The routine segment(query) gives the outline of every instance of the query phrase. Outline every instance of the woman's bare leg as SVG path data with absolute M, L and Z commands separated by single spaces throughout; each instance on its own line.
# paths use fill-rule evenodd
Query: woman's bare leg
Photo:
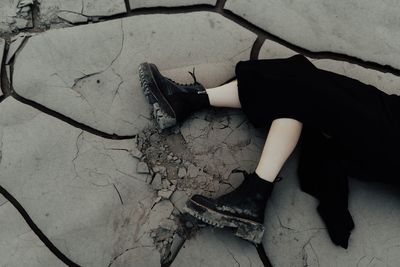
M 255 171 L 259 177 L 270 182 L 273 182 L 287 159 L 295 148 L 300 136 L 302 128 L 302 123 L 292 118 L 280 118 L 274 120 L 271 125 L 258 165 Z M 209 99 L 211 105 L 217 107 L 222 107 L 241 108 L 238 93 L 237 80 L 233 81 L 218 87 L 206 89 Z
M 302 123 L 292 118 L 280 118 L 274 120 L 271 125 L 259 162 L 255 171 L 258 176 L 266 181 L 273 182 L 287 159 L 295 148 L 300 136 L 302 128 Z
M 239 100 L 237 82 L 237 80 L 233 80 L 233 81 L 215 88 L 206 89 L 209 99 L 211 106 L 220 107 L 242 108 L 241 107 Z

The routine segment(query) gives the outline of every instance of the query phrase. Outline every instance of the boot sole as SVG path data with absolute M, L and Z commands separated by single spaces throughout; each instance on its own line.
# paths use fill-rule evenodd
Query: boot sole
M 256 244 L 261 244 L 264 232 L 264 225 L 250 220 L 237 217 L 230 216 L 225 214 L 222 214 L 214 210 L 209 208 L 189 199 L 184 207 L 184 211 L 185 211 L 196 218 L 206 223 L 219 228 L 222 228 L 226 227 L 235 228 L 234 234 L 239 237 L 246 240 Z
M 175 113 L 167 100 L 158 86 L 152 73 L 152 71 L 149 63 L 146 62 L 139 65 L 139 78 L 142 89 L 147 100 L 153 107 L 153 115 L 156 120 L 158 127 L 162 130 L 170 127 L 176 125 L 177 121 L 176 118 Z M 157 69 L 157 68 L 153 63 L 152 65 Z

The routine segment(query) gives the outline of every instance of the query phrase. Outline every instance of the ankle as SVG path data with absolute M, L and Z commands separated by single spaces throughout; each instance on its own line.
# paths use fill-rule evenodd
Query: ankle
M 273 175 L 271 175 L 260 172 L 258 168 L 253 172 L 256 173 L 259 178 L 271 183 L 273 183 L 275 180 L 277 176 Z
M 256 172 L 252 172 L 251 174 L 250 172 L 248 179 L 250 179 L 250 182 L 254 188 L 254 189 L 259 190 L 267 191 L 268 195 L 270 194 L 273 189 L 274 185 L 274 183 L 266 180 L 260 177 Z

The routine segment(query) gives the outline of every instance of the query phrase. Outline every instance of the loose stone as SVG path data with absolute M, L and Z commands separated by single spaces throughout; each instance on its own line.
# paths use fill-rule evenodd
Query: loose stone
M 149 170 L 147 163 L 143 162 L 139 162 L 137 166 L 137 170 L 136 168 L 137 173 L 147 174 L 150 173 Z
M 178 177 L 181 178 L 185 177 L 187 173 L 185 168 L 182 167 L 178 169 Z
M 160 190 L 158 192 L 158 196 L 165 199 L 169 199 L 171 196 L 173 192 L 173 191 L 165 189 Z
M 158 190 L 162 188 L 162 182 L 161 175 L 158 173 L 156 173 L 151 184 L 151 185 L 153 189 Z
M 140 159 L 142 156 L 143 155 L 141 151 L 136 148 L 135 148 L 131 150 L 130 153 L 133 157 Z

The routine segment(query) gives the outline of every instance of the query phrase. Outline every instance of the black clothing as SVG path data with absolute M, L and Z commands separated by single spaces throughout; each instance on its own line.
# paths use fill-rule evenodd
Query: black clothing
M 317 68 L 302 55 L 296 55 L 289 58 L 239 61 L 235 68 L 241 105 L 250 122 L 257 128 L 263 127 L 268 128 L 275 118 L 292 118 L 304 123 L 300 139 L 300 155 L 298 169 L 301 189 L 317 198 L 323 203 L 329 203 L 342 211 L 342 219 L 347 221 L 348 228 L 343 229 L 343 234 L 351 228 L 348 216 L 346 216 L 348 191 L 347 176 L 368 180 L 380 181 L 400 185 L 400 172 L 396 163 L 400 163 L 400 96 L 387 94 L 372 86 L 351 78 Z M 329 220 L 331 226 L 333 219 L 328 216 L 323 220 Z

